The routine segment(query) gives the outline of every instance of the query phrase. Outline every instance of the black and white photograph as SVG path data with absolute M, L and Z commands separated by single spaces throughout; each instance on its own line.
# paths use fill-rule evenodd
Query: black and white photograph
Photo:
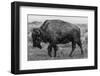
M 53 15 L 44 15 L 32 14 L 28 14 L 27 17 L 27 26 L 28 30 L 27 32 L 27 36 L 28 46 L 27 44 L 28 50 L 27 48 L 28 54 L 28 61 L 41 60 L 47 60 L 64 59 L 81 59 L 88 58 L 88 17 L 84 16 L 65 16 L 57 15 L 59 16 Z
M 52 72 L 67 71 L 82 70 L 93 69 L 97 69 L 97 7 L 89 6 L 70 5 L 56 4 L 41 3 L 21 2 L 13 2 L 11 6 L 12 6 L 11 13 L 11 22 L 12 37 L 11 35 L 12 41 L 11 60 L 11 72 L 15 74 L 35 73 Z

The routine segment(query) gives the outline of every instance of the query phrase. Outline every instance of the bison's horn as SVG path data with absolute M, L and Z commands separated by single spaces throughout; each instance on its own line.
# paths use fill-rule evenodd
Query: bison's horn
M 40 29 L 34 29 L 36 30 L 32 30 L 39 35 L 40 35 Z

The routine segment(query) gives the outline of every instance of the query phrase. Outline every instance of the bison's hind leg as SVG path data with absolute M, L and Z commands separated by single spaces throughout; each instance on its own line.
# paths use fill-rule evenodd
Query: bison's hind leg
M 72 57 L 72 53 L 73 53 L 76 47 L 76 42 L 74 40 L 72 43 L 72 50 L 70 54 L 68 55 L 71 57 Z
M 77 43 L 81 50 L 81 51 L 82 56 L 84 54 L 81 41 L 80 39 Z

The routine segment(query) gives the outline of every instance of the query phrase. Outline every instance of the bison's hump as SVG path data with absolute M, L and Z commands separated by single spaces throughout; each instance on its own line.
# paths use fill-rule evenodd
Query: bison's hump
M 42 30 L 47 30 L 47 29 L 52 31 L 55 30 L 57 31 L 62 30 L 62 32 L 67 31 L 74 29 L 79 30 L 79 28 L 75 25 L 71 23 L 63 21 L 64 20 L 60 20 L 56 19 L 57 20 L 46 20 L 41 27 Z
M 42 29 L 48 36 L 56 39 L 57 38 L 64 37 L 62 36 L 68 35 L 73 33 L 71 32 L 75 32 L 78 31 L 79 33 L 79 28 L 75 25 L 71 24 L 73 23 L 66 22 L 62 20 L 46 20 L 41 27 L 41 31 Z

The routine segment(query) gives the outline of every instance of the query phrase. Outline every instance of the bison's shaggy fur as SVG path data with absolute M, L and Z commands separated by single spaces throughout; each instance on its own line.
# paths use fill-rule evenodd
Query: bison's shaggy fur
M 80 34 L 80 28 L 78 27 L 74 24 L 60 20 L 46 20 L 42 25 L 40 28 L 33 29 L 32 33 L 33 47 L 37 47 L 41 49 L 42 48 L 40 43 L 42 42 L 47 43 L 49 43 L 48 48 L 48 54 L 51 58 L 52 54 L 51 56 L 52 49 L 54 49 L 54 57 L 56 57 L 56 53 L 58 49 L 57 43 L 58 44 L 65 44 L 71 42 L 72 44 L 72 50 L 69 56 L 72 56 L 72 54 L 76 47 L 76 43 L 80 48 L 81 50 L 81 54 L 83 54 L 83 50 L 80 37 L 81 35 L 80 36 L 81 32 Z

